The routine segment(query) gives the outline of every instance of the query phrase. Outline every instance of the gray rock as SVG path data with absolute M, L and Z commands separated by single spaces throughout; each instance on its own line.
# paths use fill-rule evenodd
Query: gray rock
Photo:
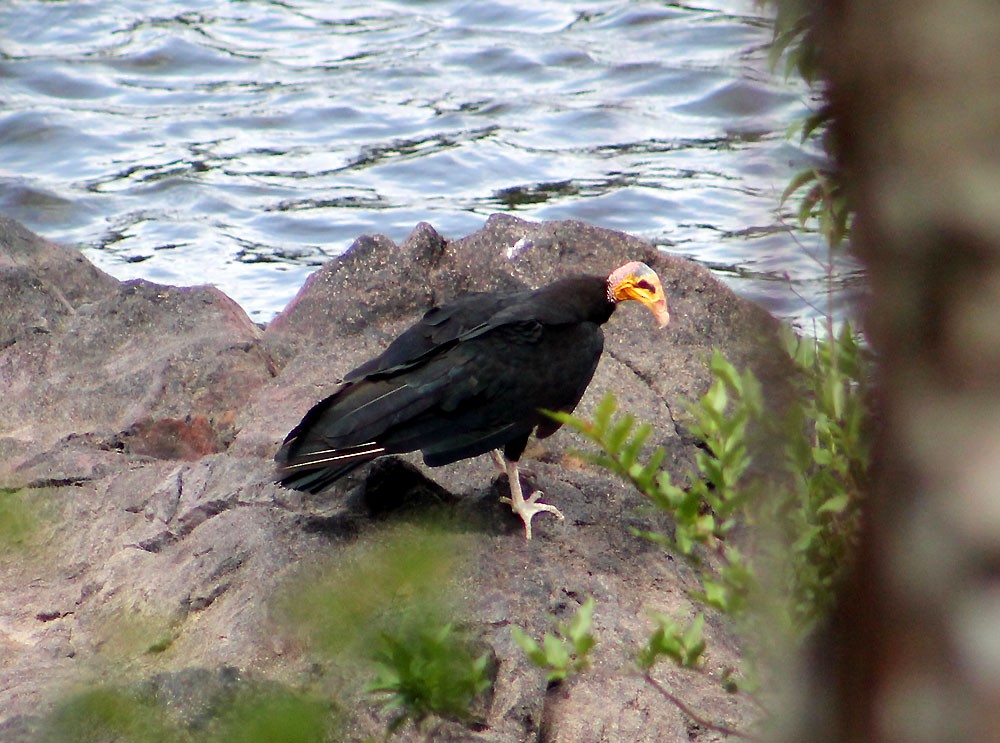
M 645 260 L 661 274 L 670 304 L 673 324 L 659 332 L 642 308 L 624 306 L 606 326 L 606 353 L 579 411 L 588 416 L 606 391 L 614 390 L 622 407 L 655 424 L 654 443 L 667 448 L 672 469 L 680 472 L 693 461 L 694 447 L 675 414 L 682 401 L 702 393 L 710 382 L 705 360 L 718 347 L 738 365 L 753 364 L 766 383 L 778 383 L 785 369 L 774 346 L 776 324 L 765 312 L 735 296 L 701 266 L 661 253 L 634 237 L 574 222 L 533 223 L 497 214 L 476 234 L 449 243 L 424 223 L 399 247 L 383 236 L 364 237 L 310 277 L 294 301 L 261 332 L 234 302 L 212 287 L 176 288 L 141 281 L 119 282 L 94 268 L 78 252 L 44 241 L 8 219 L 0 220 L 0 480 L 39 516 L 28 545 L 0 550 L 0 738 L 21 739 L 68 690 L 101 678 L 174 689 L 165 679 L 219 678 L 220 669 L 239 669 L 237 676 L 325 691 L 332 685 L 345 712 L 343 735 L 351 740 L 379 734 L 387 719 L 363 692 L 361 682 L 282 627 L 274 603 L 300 570 L 381 540 L 429 514 L 445 514 L 445 527 L 464 548 L 455 587 L 459 619 L 492 649 L 497 681 L 478 728 L 445 721 L 436 740 L 657 741 L 719 740 L 719 734 L 700 729 L 629 670 L 631 655 L 650 629 L 650 610 L 686 619 L 697 611 L 685 592 L 696 580 L 689 566 L 632 535 L 629 527 L 669 529 L 628 487 L 570 454 L 583 444 L 567 430 L 529 448 L 523 467 L 567 520 L 535 519 L 535 539 L 526 544 L 519 519 L 496 499 L 506 488 L 486 457 L 428 471 L 413 455 L 364 467 L 317 497 L 285 490 L 272 483 L 272 453 L 309 406 L 335 389 L 339 376 L 376 353 L 426 309 L 466 291 L 541 285 L 570 270 L 605 274 L 625 260 Z M 588 595 L 596 597 L 594 668 L 548 692 L 541 672 L 531 666 L 510 636 L 514 624 L 537 638 L 573 613 Z M 752 720 L 754 711 L 704 677 L 663 667 L 662 683 L 709 718 L 737 726 Z M 721 621 L 710 622 L 709 671 L 737 664 L 739 656 Z

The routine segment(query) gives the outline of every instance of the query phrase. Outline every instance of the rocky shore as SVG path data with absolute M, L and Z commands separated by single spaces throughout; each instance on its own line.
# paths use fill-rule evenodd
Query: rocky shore
M 496 661 L 495 684 L 477 727 L 447 722 L 436 739 L 482 741 L 715 741 L 724 736 L 695 724 L 641 679 L 629 674 L 630 655 L 649 630 L 651 610 L 687 620 L 696 610 L 684 591 L 692 584 L 691 567 L 632 535 L 630 527 L 668 529 L 631 489 L 571 454 L 584 445 L 567 430 L 528 448 L 523 467 L 567 520 L 536 518 L 534 539 L 526 544 L 520 520 L 497 500 L 494 465 L 485 457 L 429 471 L 413 456 L 362 469 L 318 497 L 285 490 L 272 483 L 273 455 L 282 438 L 311 404 L 333 391 L 341 375 L 373 355 L 430 307 L 467 291 L 542 285 L 568 272 L 604 273 L 627 260 L 644 260 L 661 275 L 673 322 L 660 332 L 640 307 L 623 307 L 605 328 L 606 352 L 579 412 L 586 416 L 610 389 L 622 407 L 654 425 L 653 443 L 666 447 L 672 471 L 685 472 L 696 450 L 679 413 L 684 400 L 701 395 L 710 383 L 706 360 L 717 347 L 738 365 L 753 364 L 764 378 L 779 374 L 773 342 L 776 324 L 763 310 L 739 298 L 696 263 L 661 253 L 634 237 L 574 222 L 531 223 L 496 214 L 475 234 L 450 242 L 421 222 L 401 246 L 382 236 L 365 236 L 310 277 L 290 305 L 264 329 L 252 323 L 237 304 L 213 287 L 171 287 L 141 281 L 120 282 L 92 266 L 79 251 L 49 243 L 10 219 L 0 218 L 0 485 L 38 512 L 29 545 L 0 550 L 0 741 L 32 741 L 61 696 L 81 686 L 114 680 L 151 684 L 192 734 L 205 721 L 191 710 L 243 684 L 274 682 L 292 688 L 315 687 L 325 670 L 311 650 L 276 626 L 272 602 L 301 570 L 366 544 L 375 549 L 430 503 L 449 514 L 448 528 L 464 545 L 458 582 L 460 621 L 475 631 Z M 590 596 L 596 598 L 594 665 L 588 672 L 551 691 L 511 638 L 512 624 L 539 638 Z M 663 667 L 662 685 L 711 718 L 737 727 L 754 713 L 700 676 Z M 362 690 L 363 681 L 339 699 L 343 737 L 354 741 L 381 734 L 387 718 Z M 710 670 L 736 664 L 739 656 L 721 621 L 710 621 Z M 405 727 L 398 740 L 420 738 Z

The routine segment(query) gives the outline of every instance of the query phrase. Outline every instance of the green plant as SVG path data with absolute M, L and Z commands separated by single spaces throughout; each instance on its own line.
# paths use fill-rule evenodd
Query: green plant
M 476 697 L 490 687 L 492 682 L 488 667 L 490 656 L 485 652 L 477 654 L 472 643 L 450 623 L 436 629 L 423 625 L 404 635 L 382 633 L 373 658 L 377 666 L 377 677 L 368 687 L 368 691 L 386 696 L 384 707 L 395 714 L 388 726 L 392 733 L 411 719 L 418 727 L 430 714 L 466 721 L 472 718 L 471 707 Z
M 582 604 L 568 622 L 556 628 L 556 634 L 546 634 L 540 644 L 530 637 L 518 627 L 512 627 L 512 634 L 515 641 L 524 651 L 531 662 L 546 671 L 546 680 L 550 683 L 556 683 L 584 670 L 589 666 L 589 655 L 596 642 L 591 632 L 593 611 L 595 603 L 591 596 Z
M 212 720 L 194 724 L 189 720 L 182 724 L 175 719 L 170 705 L 141 690 L 141 685 L 129 688 L 105 684 L 70 694 L 58 701 L 52 713 L 43 720 L 39 734 L 41 741 L 53 743 L 104 743 L 111 740 L 126 743 L 227 743 L 234 740 L 243 743 L 321 743 L 336 739 L 335 718 L 329 705 L 318 701 L 298 691 L 275 684 L 242 689 L 233 696 L 219 700 Z
M 834 111 L 828 100 L 820 75 L 822 55 L 808 5 L 800 0 L 761 0 L 775 7 L 774 33 L 769 48 L 769 62 L 772 70 L 782 66 L 786 78 L 795 72 L 809 85 L 816 103 L 815 109 L 788 128 L 790 135 L 798 134 L 800 142 L 815 145 L 824 153 L 826 160 L 823 164 L 802 169 L 791 178 L 780 199 L 781 207 L 794 197 L 798 202 L 796 213 L 800 228 L 814 222 L 832 251 L 849 237 L 854 210 L 838 160 L 835 143 L 831 135 Z
M 341 551 L 335 564 L 327 564 L 305 572 L 298 580 L 292 581 L 274 608 L 286 627 L 338 671 L 346 671 L 352 679 L 373 669 L 374 678 L 366 689 L 383 699 L 385 709 L 391 713 L 387 732 L 393 733 L 410 720 L 420 727 L 431 715 L 464 721 L 473 720 L 473 703 L 492 683 L 490 657 L 450 619 L 457 611 L 448 591 L 464 550 L 462 537 L 425 524 L 400 524 L 379 534 L 376 540 L 359 542 Z
M 332 658 L 367 658 L 383 633 L 400 633 L 402 617 L 441 616 L 451 604 L 447 591 L 464 550 L 460 538 L 430 527 L 402 524 L 369 540 L 361 540 L 345 548 L 334 562 L 326 562 L 303 569 L 300 575 L 290 581 L 276 601 L 275 613 L 289 631 L 319 653 Z
M 784 534 L 778 544 L 787 543 L 791 551 L 786 561 L 771 560 L 787 567 L 792 629 L 804 637 L 832 606 L 835 588 L 850 559 L 860 526 L 860 507 L 868 485 L 871 414 L 867 381 L 869 363 L 868 354 L 846 322 L 838 334 L 821 341 L 799 337 L 789 331 L 784 334 L 785 348 L 796 364 L 796 401 L 788 413 L 784 451 L 787 480 L 774 502 Z M 792 435 L 801 429 L 805 436 Z
M 679 666 L 687 668 L 697 668 L 701 660 L 706 645 L 703 638 L 704 614 L 698 614 L 688 627 L 684 628 L 667 616 L 656 614 L 653 618 L 657 626 L 643 647 L 637 653 L 636 660 L 640 669 L 647 673 L 661 658 L 666 657 Z
M 129 743 L 162 743 L 190 740 L 182 729 L 171 722 L 162 708 L 133 691 L 104 685 L 66 696 L 43 723 L 40 738 L 48 743 L 62 743 L 67 740 L 82 743 L 101 743 L 105 741 L 121 741 Z
M 649 424 L 638 424 L 631 414 L 617 415 L 617 403 L 610 393 L 599 403 L 592 422 L 566 413 L 551 413 L 553 417 L 580 432 L 600 449 L 600 454 L 587 456 L 589 460 L 627 479 L 654 504 L 671 515 L 675 527 L 673 535 L 640 531 L 642 536 L 691 558 L 699 545 L 723 546 L 723 541 L 738 522 L 748 495 L 740 483 L 751 461 L 746 442 L 746 429 L 752 417 L 761 413 L 761 387 L 751 372 L 738 373 L 717 351 L 710 362 L 715 380 L 698 404 L 689 406 L 692 433 L 704 441 L 705 449 L 698 452 L 696 459 L 699 473 L 686 488 L 675 484 L 669 471 L 662 467 L 667 452 L 658 447 L 642 462 L 644 447 L 652 429 Z
M 758 0 L 758 5 L 762 6 L 768 4 L 775 8 L 775 16 L 773 30 L 773 37 L 768 50 L 770 67 L 775 70 L 784 59 L 784 75 L 789 76 L 794 71 L 801 75 L 802 79 L 811 85 L 817 82 L 819 71 L 819 51 L 810 17 L 810 5 L 803 0 Z
M 800 645 L 831 606 L 837 583 L 845 571 L 858 533 L 860 505 L 868 470 L 867 355 L 848 324 L 837 335 L 821 340 L 784 334 L 784 343 L 795 370 L 792 383 L 795 393 L 781 416 L 767 410 L 759 382 L 750 370 L 740 372 L 718 352 L 709 361 L 714 382 L 697 402 L 686 405 L 690 431 L 703 442 L 687 486 L 678 485 L 663 465 L 667 455 L 661 447 L 646 452 L 651 427 L 619 412 L 610 394 L 597 407 L 592 421 L 556 412 L 553 416 L 581 433 L 600 450 L 586 458 L 628 480 L 671 520 L 674 529 L 634 532 L 700 565 L 700 587 L 690 593 L 695 600 L 732 618 L 744 647 L 744 668 L 729 671 L 721 678 L 724 690 L 750 694 L 755 701 L 763 685 L 773 692 L 776 660 Z M 644 678 L 699 722 L 707 723 L 659 684 L 651 674 L 658 660 L 668 659 L 682 668 L 701 670 L 703 612 L 684 628 L 670 617 L 655 616 L 655 630 L 636 654 L 637 667 Z
M 212 720 L 211 731 L 207 738 L 210 743 L 230 743 L 236 741 L 244 743 L 324 743 L 335 739 L 335 718 L 329 705 L 302 693 L 288 688 L 274 687 L 240 692 L 223 710 L 216 720 Z
M 800 226 L 804 227 L 812 221 L 816 223 L 819 231 L 831 248 L 837 248 L 849 235 L 854 211 L 838 168 L 828 165 L 802 169 L 793 176 L 781 196 L 780 204 L 784 205 L 792 196 L 799 194 L 799 203 L 796 215 Z M 829 107 L 825 105 L 815 114 L 810 116 L 802 126 L 802 141 L 806 141 L 814 127 L 826 126 L 830 118 Z

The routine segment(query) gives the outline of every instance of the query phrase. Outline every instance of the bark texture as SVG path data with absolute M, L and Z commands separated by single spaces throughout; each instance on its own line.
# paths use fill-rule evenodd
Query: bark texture
M 835 135 L 858 207 L 854 244 L 867 264 L 872 292 L 865 325 L 879 358 L 882 424 L 875 453 L 876 473 L 862 553 L 824 649 L 831 666 L 819 674 L 797 739 L 881 742 L 1000 740 L 1000 94 L 1000 4 L 987 0 L 826 0 L 817 19 L 838 127 Z

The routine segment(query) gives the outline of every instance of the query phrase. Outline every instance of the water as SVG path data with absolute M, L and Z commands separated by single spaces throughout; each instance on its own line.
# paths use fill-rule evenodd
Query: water
M 780 194 L 791 175 L 816 157 L 785 136 L 786 126 L 809 105 L 804 87 L 772 75 L 765 60 L 770 27 L 751 0 L 706 0 L 697 4 L 601 0 L 455 0 L 336 2 L 328 0 L 202 0 L 198 2 L 6 0 L 0 14 L 0 209 L 50 239 L 82 247 L 93 262 L 119 278 L 141 277 L 174 285 L 215 283 L 259 321 L 267 321 L 292 298 L 308 274 L 363 233 L 383 233 L 400 242 L 418 221 L 429 221 L 449 239 L 476 231 L 492 212 L 507 211 L 529 219 L 576 218 L 639 235 L 666 250 L 701 260 L 743 294 L 803 326 L 827 307 L 828 271 L 809 255 L 826 256 L 819 237 L 785 230 L 795 220 L 777 210 Z M 843 259 L 831 272 L 839 315 L 857 286 L 857 267 Z

